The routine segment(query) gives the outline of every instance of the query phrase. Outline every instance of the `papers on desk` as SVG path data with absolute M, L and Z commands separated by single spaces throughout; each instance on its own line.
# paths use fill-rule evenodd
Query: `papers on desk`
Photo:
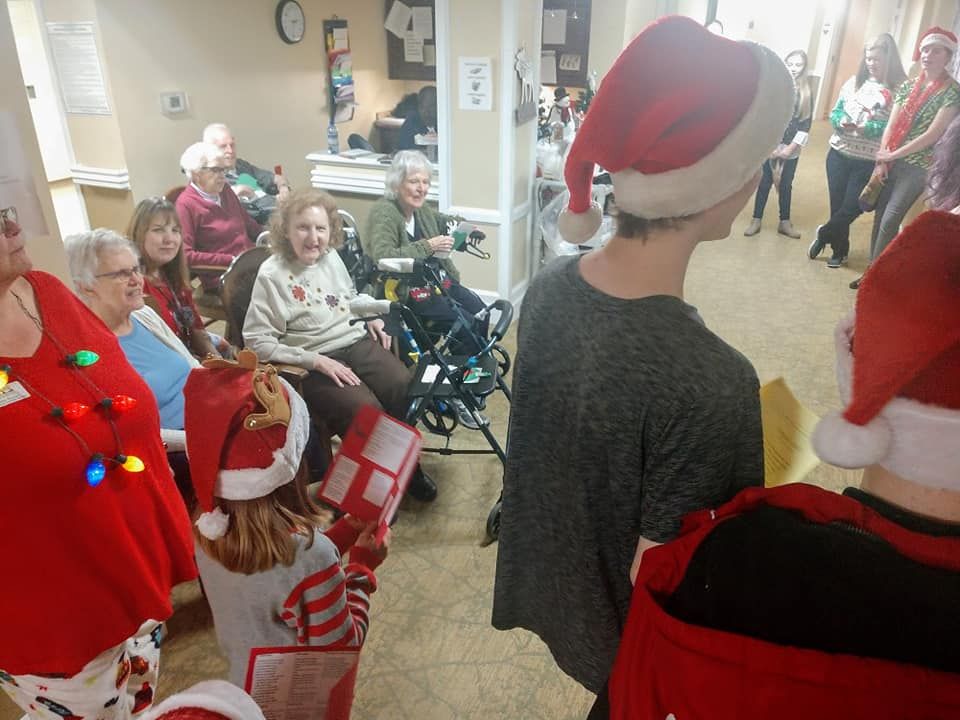
M 820 462 L 812 448 L 810 437 L 819 418 L 800 403 L 782 378 L 778 378 L 761 387 L 760 393 L 763 439 L 765 486 L 770 487 L 803 480 Z

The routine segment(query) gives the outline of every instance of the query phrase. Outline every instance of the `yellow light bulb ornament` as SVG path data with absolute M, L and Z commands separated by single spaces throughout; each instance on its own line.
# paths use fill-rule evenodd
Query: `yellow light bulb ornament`
M 127 455 L 121 466 L 126 472 L 137 473 L 141 472 L 146 468 L 142 460 L 136 456 L 132 455 Z
M 0 392 L 5 388 L 9 381 L 9 376 L 8 372 L 9 368 L 8 366 L 0 366 Z

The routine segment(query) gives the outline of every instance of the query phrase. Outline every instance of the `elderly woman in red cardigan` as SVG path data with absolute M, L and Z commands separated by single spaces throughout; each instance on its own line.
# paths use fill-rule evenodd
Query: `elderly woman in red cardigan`
M 4 500 L 0 505 L 0 526 L 3 530 L 5 589 L 0 595 L 0 686 L 32 719 L 65 720 L 84 718 L 122 720 L 149 708 L 154 694 L 163 621 L 171 615 L 170 588 L 196 576 L 189 519 L 173 481 L 160 438 L 158 410 L 151 391 L 126 360 L 114 334 L 57 279 L 32 267 L 12 212 L 0 210 L 0 417 Z
M 198 142 L 187 148 L 181 157 L 181 168 L 190 181 L 177 198 L 175 205 L 180 220 L 183 244 L 188 263 L 192 267 L 200 265 L 226 267 L 238 255 L 252 246 L 263 229 L 244 209 L 231 187 L 227 184 L 225 175 L 227 167 L 223 152 L 213 144 Z M 200 274 L 205 289 L 216 289 L 219 273 Z

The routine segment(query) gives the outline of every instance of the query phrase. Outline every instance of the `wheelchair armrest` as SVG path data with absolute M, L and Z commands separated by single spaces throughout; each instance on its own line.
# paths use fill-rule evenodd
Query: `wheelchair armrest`
M 291 384 L 299 394 L 303 382 L 309 374 L 308 370 L 297 366 L 278 363 L 273 365 L 279 374 Z
M 498 299 L 488 306 L 488 310 L 498 310 L 500 315 L 495 326 L 491 331 L 491 339 L 498 341 L 504 338 L 512 322 L 514 310 L 512 303 L 504 299 Z

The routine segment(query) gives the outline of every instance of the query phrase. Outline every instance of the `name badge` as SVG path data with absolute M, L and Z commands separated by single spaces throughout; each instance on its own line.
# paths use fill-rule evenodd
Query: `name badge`
M 0 408 L 10 405 L 30 397 L 30 393 L 23 386 L 18 380 L 7 384 L 0 392 Z

